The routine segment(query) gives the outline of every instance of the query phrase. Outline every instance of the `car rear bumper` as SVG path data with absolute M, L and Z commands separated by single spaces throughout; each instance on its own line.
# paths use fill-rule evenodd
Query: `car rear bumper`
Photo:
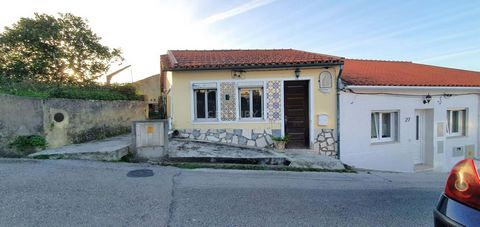
M 462 226 L 480 226 L 480 211 L 479 211 L 449 198 L 444 195 L 443 194 L 440 198 L 436 208 L 434 211 L 434 220 L 435 226 L 455 226 L 453 227 Z
M 452 227 L 462 227 L 464 226 L 456 222 L 450 218 L 441 213 L 437 210 L 434 210 L 434 226 L 437 227 L 441 227 L 445 226 Z

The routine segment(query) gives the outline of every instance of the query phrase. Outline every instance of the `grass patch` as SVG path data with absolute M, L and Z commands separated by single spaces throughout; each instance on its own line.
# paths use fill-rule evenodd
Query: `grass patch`
M 127 155 L 126 155 L 122 157 L 121 156 L 120 162 L 135 162 L 134 155 L 133 153 L 129 152 L 128 151 Z
M 49 159 L 49 155 L 37 155 L 32 158 L 34 159 L 39 159 L 44 160 Z
M 201 168 L 220 169 L 226 169 L 249 170 L 269 170 L 280 171 L 303 172 L 330 172 L 351 173 L 357 173 L 353 169 L 347 168 L 349 169 L 339 170 L 322 169 L 314 168 L 304 168 L 285 166 L 263 165 L 239 164 L 210 163 L 197 163 L 175 162 L 162 162 L 161 165 L 166 166 L 171 166 L 180 168 L 185 169 L 197 169 Z

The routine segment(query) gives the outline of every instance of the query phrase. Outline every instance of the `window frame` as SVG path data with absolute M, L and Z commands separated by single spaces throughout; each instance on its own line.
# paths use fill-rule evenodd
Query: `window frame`
M 398 141 L 399 135 L 399 115 L 400 115 L 399 111 L 371 111 L 370 114 L 370 124 L 372 123 L 372 117 L 376 114 L 378 114 L 378 120 L 377 122 L 375 118 L 374 121 L 377 125 L 376 126 L 376 137 L 372 138 L 372 129 L 373 125 L 370 125 L 370 138 L 372 144 L 394 142 Z M 390 137 L 382 137 L 383 132 L 383 128 L 382 126 L 383 122 L 383 118 L 382 115 L 384 114 L 390 114 Z
M 193 94 L 193 120 L 197 122 L 208 122 L 217 121 L 218 119 L 218 107 L 219 109 L 218 102 L 218 90 L 219 89 L 211 87 L 213 88 L 192 88 Z M 201 90 L 205 90 L 204 97 L 204 104 L 205 118 L 198 118 L 197 113 L 197 92 Z M 208 101 L 208 96 L 211 91 L 215 91 L 215 109 L 214 114 L 216 115 L 212 118 L 209 117 L 208 112 L 209 114 Z
M 455 109 L 447 109 L 447 128 L 446 126 L 447 134 L 446 132 L 447 137 L 456 137 L 467 136 L 468 114 L 468 109 L 466 108 L 459 108 Z M 453 112 L 459 112 L 458 119 L 458 132 L 450 132 L 453 127 Z
M 265 90 L 263 86 L 249 86 L 245 87 L 238 87 L 238 119 L 241 120 L 246 121 L 251 120 L 249 121 L 264 120 L 265 118 L 265 110 L 264 112 L 265 103 L 264 98 L 265 100 Z M 260 110 L 261 116 L 259 117 L 253 117 L 253 91 L 258 89 L 261 96 L 260 98 L 261 104 Z M 249 92 L 249 109 L 250 117 L 242 117 L 242 100 L 241 91 L 243 90 L 248 90 Z

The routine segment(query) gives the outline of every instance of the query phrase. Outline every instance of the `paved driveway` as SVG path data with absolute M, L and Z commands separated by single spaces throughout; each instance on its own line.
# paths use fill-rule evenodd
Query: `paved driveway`
M 425 173 L 417 174 L 383 173 L 375 172 L 371 174 L 274 172 L 268 171 L 206 170 L 188 170 L 139 164 L 57 160 L 0 160 L 0 225 L 7 226 L 221 226 L 432 226 L 432 209 L 443 187 L 446 174 Z M 128 171 L 145 168 L 153 170 L 155 176 L 142 178 L 127 177 Z

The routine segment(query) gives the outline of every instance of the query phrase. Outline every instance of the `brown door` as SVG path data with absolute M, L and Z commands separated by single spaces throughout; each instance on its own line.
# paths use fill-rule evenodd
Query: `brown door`
M 284 99 L 285 105 L 284 109 L 285 125 L 285 132 L 289 139 L 287 143 L 287 148 L 309 148 L 309 110 L 308 89 L 309 81 L 284 81 Z

